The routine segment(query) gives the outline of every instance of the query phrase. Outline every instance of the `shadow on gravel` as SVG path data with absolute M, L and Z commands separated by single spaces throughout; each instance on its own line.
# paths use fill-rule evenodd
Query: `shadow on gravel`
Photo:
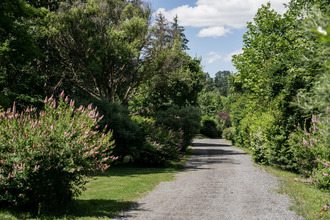
M 214 156 L 231 155 L 246 155 L 246 153 L 244 152 L 239 152 L 232 150 L 215 149 L 205 149 L 195 148 L 194 150 L 194 154 L 197 155 L 202 155 L 200 156 L 206 155 L 210 156 L 214 155 Z M 200 147 L 199 145 L 198 147 Z
M 140 212 L 149 211 L 140 207 L 144 205 L 144 203 L 135 203 L 131 205 L 129 209 L 124 209 L 123 212 L 120 213 L 114 216 L 114 219 L 120 219 L 124 218 L 124 219 L 129 218 L 133 218 L 135 217 L 136 219 L 136 216 L 134 216 L 126 213 L 129 213 L 125 211 L 135 211 Z
M 207 143 L 201 143 L 195 142 L 191 145 L 193 146 L 200 147 L 231 147 L 231 145 L 223 144 Z
M 231 148 L 231 145 L 224 144 L 220 143 L 203 143 L 203 141 L 197 141 L 193 143 L 193 147 L 194 155 L 190 160 L 189 162 L 185 167 L 186 169 L 201 170 L 206 169 L 210 169 L 202 166 L 204 165 L 213 164 L 229 163 L 234 164 L 241 164 L 231 157 L 226 157 L 229 156 L 242 155 L 246 155 L 246 153 L 235 150 L 235 148 Z

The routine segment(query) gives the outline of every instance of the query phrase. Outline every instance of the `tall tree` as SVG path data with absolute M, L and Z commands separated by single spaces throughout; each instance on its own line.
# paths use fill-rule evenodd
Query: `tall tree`
M 181 43 L 181 46 L 182 50 L 189 50 L 188 46 L 187 45 L 189 41 L 186 37 L 184 33 L 185 30 L 184 27 L 180 26 L 178 23 L 178 16 L 176 15 L 173 19 L 173 21 L 171 27 L 171 33 L 173 42 L 175 40 L 176 40 Z
M 228 96 L 229 91 L 230 87 L 230 81 L 229 79 L 231 75 L 230 71 L 218 71 L 215 76 L 214 81 L 215 81 L 215 85 L 218 89 L 221 95 L 224 96 Z
M 312 85 L 321 73 L 325 72 L 326 68 L 325 63 L 329 61 L 329 51 L 324 49 L 325 46 L 320 43 L 314 33 L 306 30 L 304 26 L 308 26 L 308 30 L 321 28 L 326 29 L 329 23 L 329 5 L 321 4 L 322 8 L 315 15 L 311 14 L 313 1 L 296 0 L 290 2 L 289 9 L 283 16 L 270 9 L 270 4 L 265 5 L 260 8 L 254 18 L 254 23 L 248 23 L 248 30 L 243 37 L 244 45 L 242 54 L 234 56 L 233 63 L 238 71 L 234 77 L 234 89 L 245 97 L 241 105 L 237 105 L 240 109 L 234 111 L 234 123 L 236 127 L 237 141 L 243 145 L 253 145 L 256 158 L 290 169 L 292 168 L 292 158 L 287 143 L 290 131 L 296 123 L 309 117 L 293 104 L 297 98 L 298 91 L 305 93 L 312 90 Z M 311 21 L 311 17 L 318 18 Z M 318 3 L 313 7 L 319 7 Z
M 15 100 L 20 103 L 24 102 L 28 103 L 36 101 L 40 92 L 39 85 L 41 80 L 40 76 L 32 74 L 29 70 L 29 66 L 35 59 L 41 55 L 40 51 L 36 43 L 37 33 L 35 32 L 36 26 L 36 18 L 42 16 L 45 12 L 45 10 L 35 8 L 26 1 L 20 0 L 2 0 L 0 3 L 0 105 L 7 107 Z
M 171 43 L 167 22 L 163 17 L 159 16 L 155 26 L 151 27 L 151 11 L 148 5 L 140 0 L 129 1 L 113 0 L 89 0 L 85 2 L 79 0 L 72 3 L 62 3 L 57 11 L 50 13 L 47 18 L 48 28 L 46 32 L 47 42 L 45 48 L 48 58 L 39 70 L 46 71 L 49 78 L 51 92 L 64 88 L 72 93 L 84 94 L 99 99 L 105 99 L 127 103 L 136 93 L 142 83 L 158 75 L 166 73 L 180 66 L 178 48 Z

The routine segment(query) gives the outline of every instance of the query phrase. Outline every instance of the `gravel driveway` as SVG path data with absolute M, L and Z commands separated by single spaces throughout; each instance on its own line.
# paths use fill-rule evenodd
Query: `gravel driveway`
M 262 220 L 269 219 L 273 220 L 300 219 L 304 219 L 288 209 L 291 205 L 288 196 L 277 194 L 275 190 L 278 183 L 277 179 L 264 171 L 257 165 L 253 164 L 251 157 L 247 155 L 241 150 L 230 146 L 227 142 L 217 139 L 196 139 L 193 144 L 193 148 L 196 154 L 189 160 L 184 171 L 178 174 L 173 182 L 164 182 L 158 185 L 156 189 L 147 196 L 139 200 L 137 206 L 130 209 L 119 214 L 116 219 L 164 220 L 170 219 L 181 220 L 189 220 L 193 219 L 200 220 L 221 220 L 230 219 L 245 220 L 258 219 Z

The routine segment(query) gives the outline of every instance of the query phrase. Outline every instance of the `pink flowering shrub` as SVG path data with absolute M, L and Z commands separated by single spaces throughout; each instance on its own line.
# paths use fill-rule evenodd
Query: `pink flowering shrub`
M 112 139 L 112 133 L 99 132 L 97 124 L 101 118 L 98 114 L 97 109 L 92 109 L 92 106 L 75 108 L 73 100 L 64 99 L 63 91 L 58 101 L 52 98 L 45 99 L 45 109 L 39 112 L 34 108 L 29 108 L 20 113 L 15 111 L 15 102 L 12 109 L 5 112 L 0 112 L 0 207 L 17 206 L 26 208 L 30 210 L 43 210 L 62 206 L 67 204 L 84 189 L 85 180 L 90 174 L 99 170 L 104 171 L 115 158 L 111 154 L 114 143 Z
M 328 117 L 321 121 L 315 116 L 313 116 L 309 127 L 306 121 L 302 127 L 299 123 L 296 127 L 295 132 L 290 135 L 289 143 L 293 154 L 296 165 L 297 170 L 303 174 L 308 176 L 312 178 L 317 187 L 322 188 L 328 190 L 330 189 L 330 161 L 329 130 L 329 126 Z

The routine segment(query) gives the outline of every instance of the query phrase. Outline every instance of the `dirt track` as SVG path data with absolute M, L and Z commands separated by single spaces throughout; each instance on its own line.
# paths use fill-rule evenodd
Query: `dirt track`
M 177 175 L 175 181 L 169 182 L 164 182 L 158 185 L 156 189 L 146 197 L 139 200 L 138 205 L 129 210 L 123 212 L 115 218 L 120 219 L 163 220 L 171 219 L 180 220 L 189 220 L 193 219 L 200 220 L 251 219 L 269 219 L 273 220 L 300 219 L 304 219 L 288 209 L 290 205 L 288 197 L 274 192 L 278 183 L 277 179 L 264 171 L 257 165 L 253 164 L 251 158 L 239 149 L 231 147 L 228 143 L 222 140 L 200 139 L 194 141 L 193 148 L 196 154 L 188 162 L 185 170 Z

